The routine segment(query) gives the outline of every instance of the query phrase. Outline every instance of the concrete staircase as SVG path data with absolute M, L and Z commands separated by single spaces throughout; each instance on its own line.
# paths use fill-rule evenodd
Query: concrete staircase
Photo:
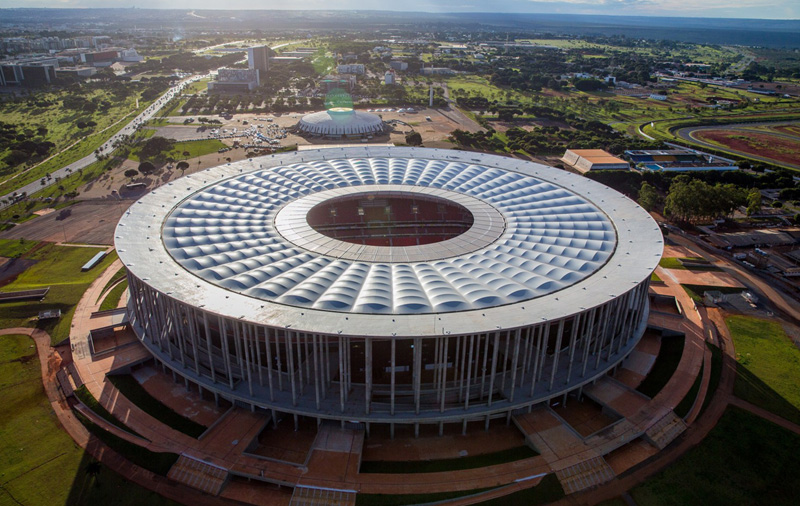
M 557 471 L 555 473 L 567 495 L 594 487 L 615 478 L 615 474 L 613 470 L 608 464 L 603 457 L 596 457 Z
M 228 470 L 205 462 L 186 455 L 181 455 L 172 467 L 171 467 L 167 477 L 171 479 L 215 496 L 219 495 L 228 478 Z
M 356 491 L 338 490 L 312 487 L 296 486 L 294 490 L 289 506 L 355 506 L 356 502 Z
M 683 420 L 674 413 L 674 411 L 671 411 L 664 416 L 646 430 L 644 435 L 645 439 L 655 446 L 660 450 L 664 448 L 686 430 L 686 425 Z

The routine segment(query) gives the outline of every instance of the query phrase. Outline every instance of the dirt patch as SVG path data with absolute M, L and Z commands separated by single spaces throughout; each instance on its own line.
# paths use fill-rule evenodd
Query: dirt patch
M 732 150 L 747 154 L 760 156 L 791 164 L 800 164 L 800 139 L 796 140 L 780 137 L 766 133 L 762 134 L 751 131 L 741 132 L 734 130 L 701 130 L 693 133 L 697 139 L 707 142 L 716 143 Z
M 36 261 L 17 258 L 8 259 L 4 257 L 0 257 L 0 287 L 7 285 L 14 281 L 19 274 L 20 274 L 36 263 Z
M 782 125 L 780 126 L 774 126 L 774 130 L 783 134 L 794 136 L 800 138 L 800 125 Z
M 554 126 L 566 130 L 574 130 L 569 125 L 562 121 L 552 119 L 543 118 L 539 119 L 524 119 L 512 121 L 489 121 L 489 124 L 497 131 L 502 133 L 512 128 L 521 128 L 527 131 L 531 131 L 536 128 Z

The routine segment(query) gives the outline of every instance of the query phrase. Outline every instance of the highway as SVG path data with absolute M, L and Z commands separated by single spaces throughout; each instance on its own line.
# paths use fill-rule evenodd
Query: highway
M 186 86 L 208 76 L 210 74 L 201 74 L 183 80 L 168 90 L 144 111 L 138 115 L 100 146 L 99 151 L 102 155 L 113 152 L 115 142 L 135 133 L 136 129 L 151 119 L 173 98 L 179 95 Z M 56 183 L 56 179 L 62 179 L 90 165 L 99 160 L 95 152 L 70 164 L 51 172 L 51 179 L 47 180 L 42 184 L 40 179 L 32 182 L 12 192 L 0 196 L 0 200 L 6 203 L 0 203 L 0 209 L 8 207 L 12 201 L 12 195 L 24 192 L 29 196 Z M 291 41 L 272 46 L 273 50 L 295 43 Z M 236 44 L 244 41 L 238 41 L 217 45 Z M 210 46 L 197 51 L 202 51 L 218 46 Z
M 206 76 L 207 75 L 197 75 L 183 80 L 171 88 L 100 146 L 99 151 L 102 154 L 113 152 L 115 142 L 135 133 L 137 128 L 156 115 L 167 102 L 178 94 L 188 85 Z M 5 200 L 7 204 L 0 204 L 0 209 L 7 207 L 12 199 L 12 195 L 24 192 L 29 196 L 56 183 L 57 178 L 61 179 L 90 165 L 98 160 L 97 151 L 90 154 L 51 173 L 51 178 L 42 185 L 41 180 L 34 181 L 10 193 L 0 196 L 0 200 Z

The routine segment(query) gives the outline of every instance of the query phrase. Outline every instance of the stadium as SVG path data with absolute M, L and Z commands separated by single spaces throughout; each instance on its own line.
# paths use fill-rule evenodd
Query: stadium
M 377 115 L 367 112 L 354 110 L 351 105 L 343 107 L 331 107 L 326 110 L 308 114 L 302 117 L 296 127 L 297 133 L 331 138 L 352 137 L 364 137 L 372 135 L 378 135 L 384 132 L 385 126 L 381 118 Z
M 616 369 L 639 341 L 647 324 L 649 279 L 661 256 L 664 241 L 654 220 L 632 200 L 587 178 L 527 161 L 493 155 L 443 150 L 368 146 L 323 149 L 272 155 L 223 165 L 179 179 L 151 192 L 133 205 L 117 225 L 115 243 L 128 272 L 130 324 L 158 364 L 205 392 L 247 408 L 350 424 L 380 424 L 409 426 L 457 424 L 503 418 L 556 398 L 564 398 Z

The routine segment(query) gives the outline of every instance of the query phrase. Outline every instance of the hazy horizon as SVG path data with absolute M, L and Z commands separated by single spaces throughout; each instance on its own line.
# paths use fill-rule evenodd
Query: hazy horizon
M 506 0 L 502 2 L 471 0 L 441 0 L 434 2 L 423 0 L 413 0 L 389 5 L 383 0 L 306 0 L 302 9 L 286 7 L 286 3 L 273 0 L 261 1 L 256 9 L 252 0 L 229 0 L 223 9 L 216 0 L 175 0 L 168 2 L 161 0 L 34 0 L 18 1 L 0 0 L 0 9 L 13 9 L 43 8 L 48 9 L 103 9 L 124 8 L 205 11 L 222 11 L 239 10 L 262 11 L 278 10 L 297 11 L 371 11 L 421 13 L 567 14 L 586 14 L 602 16 L 706 18 L 775 20 L 800 20 L 800 3 L 795 0 L 741 0 L 733 2 L 722 0 L 708 0 L 700 4 L 691 0 L 607 0 L 585 1 L 561 0 L 547 1 Z

